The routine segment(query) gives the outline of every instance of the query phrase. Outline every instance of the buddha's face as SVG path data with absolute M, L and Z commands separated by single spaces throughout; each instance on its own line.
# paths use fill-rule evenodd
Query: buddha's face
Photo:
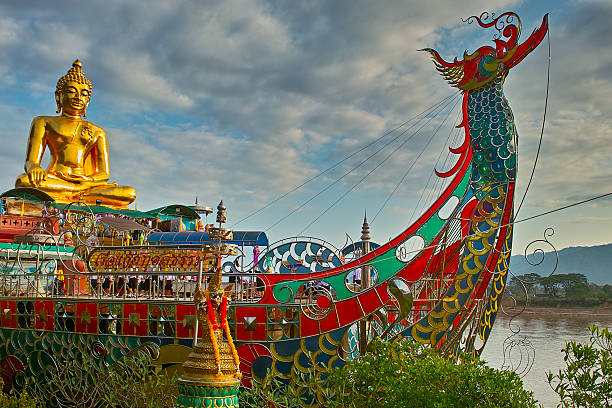
M 60 95 L 56 95 L 58 102 L 62 107 L 63 111 L 71 115 L 80 115 L 85 109 L 90 99 L 90 92 L 87 84 L 82 84 L 68 80 L 64 86 Z

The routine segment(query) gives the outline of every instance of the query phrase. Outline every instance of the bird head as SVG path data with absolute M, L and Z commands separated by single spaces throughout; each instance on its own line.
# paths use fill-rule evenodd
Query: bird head
M 438 52 L 430 48 L 423 49 L 431 54 L 436 68 L 451 85 L 463 90 L 475 90 L 483 87 L 499 76 L 505 77 L 511 68 L 518 64 L 534 49 L 539 45 L 548 29 L 548 13 L 544 16 L 541 26 L 535 30 L 526 41 L 519 45 L 518 41 L 521 29 L 521 23 L 518 15 L 512 12 L 507 12 L 494 19 L 488 13 L 484 13 L 480 16 L 472 16 L 463 21 L 470 23 L 476 22 L 483 28 L 493 28 L 497 31 L 493 40 L 494 46 L 484 46 L 472 53 L 464 52 L 462 61 L 455 58 L 453 62 L 448 62 L 441 58 Z

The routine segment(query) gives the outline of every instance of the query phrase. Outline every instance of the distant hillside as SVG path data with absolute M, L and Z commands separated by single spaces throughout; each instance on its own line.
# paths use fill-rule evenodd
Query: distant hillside
M 555 273 L 563 274 L 572 273 L 581 273 L 585 275 L 590 283 L 595 283 L 599 285 L 608 284 L 612 284 L 612 244 L 587 247 L 569 247 L 558 251 L 559 257 L 559 263 Z M 545 261 L 540 265 L 535 267 L 528 264 L 523 255 L 520 254 L 512 256 L 511 261 L 510 268 L 513 274 L 518 275 L 529 273 L 537 273 L 543 276 L 550 274 L 554 263 L 554 253 L 546 253 Z

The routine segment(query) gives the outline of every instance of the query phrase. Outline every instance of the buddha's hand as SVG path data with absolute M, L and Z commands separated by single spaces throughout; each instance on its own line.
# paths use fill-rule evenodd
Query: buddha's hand
M 75 181 L 76 182 L 92 182 L 93 180 L 93 178 L 89 176 L 81 175 L 70 175 L 71 180 Z
M 80 174 L 75 174 L 59 171 L 57 171 L 57 175 L 61 178 L 67 181 L 75 183 L 87 182 L 91 182 L 93 180 L 92 177 L 87 176 Z
M 28 176 L 31 182 L 34 186 L 38 186 L 43 182 L 41 181 L 46 180 L 47 173 L 40 167 L 38 166 L 34 166 L 28 170 Z

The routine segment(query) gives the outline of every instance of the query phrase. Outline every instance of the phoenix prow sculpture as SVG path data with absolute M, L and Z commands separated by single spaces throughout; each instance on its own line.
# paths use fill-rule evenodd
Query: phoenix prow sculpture
M 463 60 L 450 63 L 443 60 L 434 49 L 424 49 L 432 55 L 436 68 L 451 85 L 463 90 L 463 120 L 460 126 L 465 129 L 465 144 L 451 152 L 462 154 L 456 166 L 469 161 L 471 168 L 470 188 L 463 200 L 466 204 L 463 212 L 469 215 L 468 233 L 460 251 L 459 265 L 452 284 L 441 302 L 437 304 L 427 317 L 420 320 L 406 334 L 419 341 L 436 345 L 443 337 L 452 338 L 453 331 L 464 326 L 455 321 L 458 315 L 469 315 L 471 309 L 480 318 L 479 333 L 483 346 L 487 339 L 498 309 L 498 302 L 505 285 L 511 253 L 514 192 L 516 175 L 518 136 L 512 111 L 503 93 L 503 85 L 509 70 L 523 60 L 542 40 L 548 29 L 548 15 L 544 16 L 541 26 L 522 44 L 518 44 L 521 27 L 520 19 L 515 13 L 507 12 L 489 22 L 484 22 L 481 17 L 471 16 L 467 22 L 475 21 L 483 28 L 495 27 L 499 35 L 494 41 L 496 47 L 484 46 L 471 54 L 465 53 Z M 486 290 L 489 295 L 487 305 L 481 311 L 475 310 L 475 300 L 481 298 Z M 437 175 L 448 178 L 453 172 L 454 168 L 447 173 Z M 473 339 L 466 346 L 468 350 L 473 348 Z M 481 347 L 476 352 L 480 354 Z

